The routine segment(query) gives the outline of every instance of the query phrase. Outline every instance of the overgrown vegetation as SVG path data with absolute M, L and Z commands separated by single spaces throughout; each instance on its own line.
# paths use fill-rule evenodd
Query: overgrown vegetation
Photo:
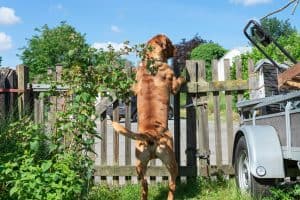
M 59 82 L 48 77 L 48 81 L 51 85 L 51 90 L 45 95 L 39 98 L 47 98 L 51 96 L 62 97 L 66 98 L 62 111 L 56 112 L 54 125 L 50 126 L 45 124 L 36 124 L 32 121 L 31 116 L 24 116 L 23 118 L 9 124 L 1 125 L 0 142 L 0 199 L 44 199 L 51 200 L 86 199 L 92 183 L 93 169 L 93 159 L 92 161 L 94 139 L 97 135 L 95 129 L 95 101 L 98 94 L 108 95 L 112 95 L 112 90 L 118 99 L 125 99 L 131 96 L 130 90 L 133 80 L 126 72 L 124 61 L 121 57 L 121 54 L 131 51 L 139 51 L 137 45 L 135 49 L 128 49 L 124 52 L 115 52 L 111 47 L 109 52 L 97 51 L 96 49 L 88 48 L 87 54 L 80 54 L 79 58 L 75 50 L 79 47 L 75 45 L 69 52 L 75 52 L 74 57 L 70 57 L 62 63 L 63 67 L 62 80 Z M 68 92 L 59 94 L 56 90 L 56 85 L 68 85 Z M 53 31 L 45 27 L 45 33 Z M 40 73 L 44 73 L 46 69 L 41 69 Z M 91 58 L 95 65 L 91 66 Z M 37 39 L 34 35 L 33 42 Z M 59 57 L 58 54 L 53 57 Z M 67 25 L 62 24 L 63 27 Z

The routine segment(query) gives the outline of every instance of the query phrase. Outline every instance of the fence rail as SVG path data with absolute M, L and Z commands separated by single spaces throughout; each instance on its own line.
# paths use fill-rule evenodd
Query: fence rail
M 179 164 L 179 176 L 185 177 L 204 176 L 208 176 L 217 173 L 221 170 L 226 174 L 233 174 L 233 170 L 231 166 L 232 145 L 234 136 L 234 126 L 240 122 L 234 122 L 233 117 L 233 96 L 237 93 L 238 100 L 242 99 L 244 91 L 255 89 L 252 85 L 256 82 L 257 76 L 253 73 L 253 62 L 249 61 L 249 80 L 242 80 L 241 60 L 236 62 L 236 76 L 235 80 L 231 80 L 230 75 L 230 65 L 229 60 L 224 60 L 226 81 L 218 81 L 217 61 L 213 59 L 212 63 L 213 81 L 207 81 L 205 72 L 206 66 L 205 61 L 186 61 L 187 77 L 188 83 L 181 89 L 180 94 L 174 97 L 174 120 L 171 121 L 170 129 L 174 134 L 174 142 L 176 158 Z M 102 139 L 96 139 L 96 143 L 94 147 L 96 153 L 95 160 L 95 177 L 96 181 L 118 184 L 124 179 L 126 183 L 131 182 L 136 178 L 136 173 L 134 163 L 134 142 L 114 132 L 111 125 L 111 121 L 108 117 L 108 106 L 112 104 L 113 121 L 119 121 L 120 117 L 120 105 L 118 99 L 111 100 L 104 98 L 96 107 L 96 111 L 99 117 L 97 124 L 97 130 Z M 47 99 L 40 98 L 40 94 L 49 90 L 50 86 L 46 84 L 28 84 L 28 72 L 25 66 L 19 65 L 16 70 L 10 70 L 6 73 L 5 69 L 0 69 L 0 116 L 4 116 L 11 112 L 16 107 L 15 103 L 18 98 L 18 113 L 23 114 L 25 106 L 30 105 L 34 114 L 35 121 L 39 123 L 47 123 L 51 128 L 51 124 L 55 119 L 55 112 L 61 109 L 62 104 L 64 100 L 58 97 L 51 97 Z M 151 162 L 147 172 L 151 183 L 160 180 L 165 181 L 169 175 L 166 169 L 159 160 Z M 130 103 L 125 106 L 125 119 L 120 122 L 133 131 L 137 131 L 137 124 L 131 121 L 131 105 Z M 220 101 L 223 94 L 225 97 L 225 103 L 226 107 L 225 112 L 225 120 L 221 119 Z M 185 103 L 186 117 L 180 116 L 180 109 L 183 110 L 179 100 L 186 96 Z M 6 84 L 9 76 L 6 74 L 14 74 L 12 80 L 18 80 L 9 86 Z M 209 115 L 209 99 L 212 99 L 213 115 Z M 58 80 L 61 76 L 61 67 L 59 66 L 56 71 L 55 75 Z M 66 87 L 57 87 L 58 92 L 64 92 L 69 89 Z M 51 101 L 51 107 L 46 109 L 45 105 L 45 101 Z M 12 100 L 8 101 L 6 96 L 12 96 Z M 177 67 L 173 71 L 178 72 Z

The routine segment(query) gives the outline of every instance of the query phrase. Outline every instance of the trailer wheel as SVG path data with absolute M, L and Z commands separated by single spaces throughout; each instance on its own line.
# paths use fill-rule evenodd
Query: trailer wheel
M 269 194 L 269 187 L 270 185 L 274 185 L 276 179 L 263 179 L 257 178 L 252 175 L 250 171 L 250 168 L 248 152 L 246 141 L 244 136 L 242 136 L 237 143 L 236 149 L 235 152 L 235 163 L 234 161 L 235 175 L 236 185 L 239 187 L 242 192 L 247 192 L 251 193 L 251 195 L 257 198 L 264 196 Z

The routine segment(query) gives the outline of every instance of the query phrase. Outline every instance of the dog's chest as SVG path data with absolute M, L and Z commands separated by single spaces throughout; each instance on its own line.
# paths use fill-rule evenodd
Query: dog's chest
M 141 79 L 140 82 L 140 88 L 141 92 L 145 92 L 150 93 L 157 91 L 161 91 L 168 95 L 170 91 L 172 83 L 172 77 L 167 75 L 168 74 L 155 74 L 157 75 L 144 74 Z

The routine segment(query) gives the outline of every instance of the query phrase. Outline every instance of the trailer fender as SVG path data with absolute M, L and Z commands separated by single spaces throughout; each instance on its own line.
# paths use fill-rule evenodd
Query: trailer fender
M 245 125 L 240 127 L 235 136 L 234 144 L 233 157 L 232 161 L 234 165 L 235 159 L 235 148 L 238 141 L 240 137 L 244 136 L 247 144 L 248 153 L 250 170 L 252 175 L 258 178 L 284 178 L 285 176 L 283 157 L 280 142 L 277 134 L 275 129 L 271 126 L 265 125 Z M 260 176 L 257 174 L 257 170 L 262 168 L 263 167 L 266 172 L 264 176 Z

